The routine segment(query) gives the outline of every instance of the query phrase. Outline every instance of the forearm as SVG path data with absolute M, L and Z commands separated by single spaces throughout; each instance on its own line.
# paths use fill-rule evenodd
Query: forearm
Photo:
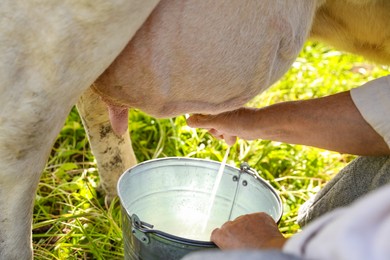
M 260 109 L 255 114 L 255 122 L 258 126 L 256 131 L 259 138 L 291 143 L 307 145 L 345 153 L 361 155 L 377 155 L 390 154 L 390 150 L 383 139 L 363 118 L 351 99 L 349 92 L 344 92 L 338 94 L 316 99 L 302 101 L 284 102 Z

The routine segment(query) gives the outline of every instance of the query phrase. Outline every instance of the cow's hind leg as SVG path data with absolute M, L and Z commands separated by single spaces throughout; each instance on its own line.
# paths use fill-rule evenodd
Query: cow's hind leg
M 114 133 L 110 123 L 107 107 L 100 97 L 89 88 L 80 98 L 77 104 L 77 108 L 82 119 L 84 127 L 88 136 L 92 151 L 96 159 L 102 187 L 106 195 L 106 201 L 110 202 L 116 195 L 116 184 L 121 174 L 130 167 L 136 164 L 136 159 L 132 147 L 128 131 L 123 136 L 118 136 Z

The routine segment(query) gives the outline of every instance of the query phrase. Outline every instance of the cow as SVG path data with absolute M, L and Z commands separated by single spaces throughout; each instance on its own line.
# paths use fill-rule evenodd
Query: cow
M 278 80 L 289 68 L 309 36 L 329 43 L 344 50 L 360 53 L 378 62 L 390 63 L 390 32 L 387 25 L 390 4 L 383 0 L 289 0 L 285 1 L 265 0 L 204 1 L 152 0 L 115 0 L 109 1 L 93 0 L 36 1 L 4 0 L 0 4 L 0 103 L 2 107 L 0 114 L 0 259 L 31 259 L 31 217 L 35 191 L 52 145 L 71 108 L 76 103 L 87 131 L 93 152 L 96 157 L 103 184 L 109 197 L 115 195 L 115 183 L 121 172 L 136 163 L 127 132 L 127 109 L 134 106 L 156 117 L 169 117 L 186 113 L 217 113 L 238 108 Z
M 389 30 L 387 24 L 389 17 L 390 4 L 383 1 L 356 1 L 352 0 L 334 1 L 318 1 L 314 15 L 309 5 L 297 11 L 312 15 L 305 18 L 307 22 L 304 27 L 293 28 L 286 25 L 297 21 L 283 21 L 284 18 L 276 18 L 279 12 L 274 8 L 268 20 L 269 24 L 264 23 L 257 12 L 251 13 L 245 9 L 248 20 L 239 19 L 240 11 L 232 12 L 242 4 L 229 3 L 229 10 L 225 11 L 229 18 L 211 27 L 206 17 L 218 12 L 219 6 L 208 8 L 209 3 L 195 4 L 203 11 L 201 16 L 194 13 L 183 17 L 182 10 L 193 8 L 187 3 L 173 3 L 162 1 L 132 40 L 112 64 L 95 82 L 91 89 L 87 91 L 85 100 L 95 101 L 92 107 L 81 112 L 85 126 L 88 122 L 85 115 L 100 101 L 103 110 L 113 116 L 106 115 L 104 122 L 94 129 L 87 128 L 87 131 L 96 131 L 89 138 L 99 166 L 100 176 L 105 179 L 103 183 L 108 199 L 116 195 L 115 185 L 121 173 L 127 168 L 137 163 L 127 134 L 127 110 L 132 107 L 138 108 L 156 117 L 168 117 L 188 113 L 216 113 L 237 108 L 265 89 L 284 73 L 286 69 L 285 65 L 289 65 L 308 36 L 313 40 L 325 42 L 339 49 L 363 55 L 367 58 L 382 64 L 390 64 Z M 114 131 L 104 137 L 114 139 L 122 135 L 121 146 L 116 141 L 111 149 L 107 149 L 106 142 L 101 139 L 99 134 L 109 128 L 111 121 Z M 254 30 L 247 30 L 254 21 L 269 27 Z M 280 31 L 283 37 L 258 40 L 265 35 L 270 36 Z M 270 68 L 278 68 L 272 75 L 264 70 L 264 63 Z M 194 19 L 201 33 L 195 34 L 201 38 L 194 37 Z M 253 10 L 266 9 L 259 4 Z M 238 19 L 242 27 L 234 26 Z M 289 16 L 295 16 L 293 8 Z M 192 90 L 189 98 L 187 88 Z M 197 21 L 198 17 L 202 17 L 203 22 Z M 306 26 L 311 26 L 309 33 Z M 100 154 L 94 147 L 99 147 Z M 142 81 L 142 89 L 138 86 Z M 209 55 L 215 52 L 219 55 Z M 221 68 L 221 61 L 225 62 Z M 101 95 L 105 100 L 101 102 Z M 110 153 L 115 153 L 114 158 Z

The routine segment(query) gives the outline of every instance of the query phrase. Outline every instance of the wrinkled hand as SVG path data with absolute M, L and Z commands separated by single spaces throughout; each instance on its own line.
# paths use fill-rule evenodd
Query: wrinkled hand
M 225 139 L 227 144 L 232 145 L 236 142 L 237 137 L 239 137 L 247 140 L 251 140 L 256 139 L 256 134 L 254 134 L 254 122 L 256 113 L 256 109 L 243 107 L 239 109 L 215 115 L 200 115 L 198 114 L 190 116 L 187 120 L 187 124 L 191 127 L 196 128 L 203 128 L 208 130 L 212 135 L 218 139 Z
M 228 221 L 220 228 L 214 230 L 211 235 L 211 239 L 220 249 L 281 249 L 286 240 L 280 232 L 275 222 L 272 217 L 265 213 L 261 212 L 262 213 L 255 213 L 242 216 L 239 217 L 233 221 Z

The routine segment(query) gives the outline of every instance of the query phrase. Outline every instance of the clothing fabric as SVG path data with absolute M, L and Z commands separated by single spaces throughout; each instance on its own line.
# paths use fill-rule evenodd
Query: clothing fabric
M 208 250 L 210 251 L 205 251 L 193 253 L 185 256 L 182 260 L 216 260 L 220 259 L 227 260 L 297 260 L 302 259 L 293 255 L 285 253 L 280 251 L 275 250 L 253 251 L 255 250 L 249 251 L 251 250 L 243 251 L 245 250 L 239 251 L 230 251 Z
M 331 259 L 339 260 L 343 259 L 364 260 L 386 260 L 390 259 L 390 184 L 379 189 L 358 200 L 348 207 L 337 209 L 319 218 L 305 227 L 305 229 L 288 240 L 283 248 L 283 252 L 292 254 L 303 259 Z
M 386 76 L 369 82 L 360 87 L 351 90 L 351 96 L 354 103 L 365 120 L 373 127 L 375 131 L 383 137 L 385 141 L 390 148 L 390 80 L 390 76 Z
M 357 158 L 344 168 L 315 195 L 301 206 L 298 213 L 298 224 L 302 227 L 317 218 L 337 208 L 346 206 L 368 193 L 390 182 L 390 156 L 385 156 L 377 157 L 371 156 L 369 157 L 359 157 Z

